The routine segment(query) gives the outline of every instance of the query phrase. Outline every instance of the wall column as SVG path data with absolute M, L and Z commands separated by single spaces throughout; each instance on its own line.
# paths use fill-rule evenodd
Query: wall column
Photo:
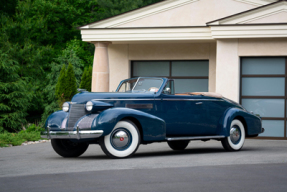
M 108 49 L 108 45 L 111 43 L 107 42 L 92 42 L 95 46 L 95 50 L 93 64 L 92 84 L 91 91 L 94 92 L 109 92 L 109 68 Z
M 225 39 L 221 40 L 217 40 L 216 57 L 216 92 L 221 94 L 225 97 L 237 102 L 239 102 L 240 76 L 240 62 L 238 54 L 238 39 Z

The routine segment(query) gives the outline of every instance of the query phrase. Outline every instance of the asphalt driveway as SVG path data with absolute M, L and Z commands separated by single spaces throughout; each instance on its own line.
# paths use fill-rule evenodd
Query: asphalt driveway
M 242 151 L 238 152 L 225 152 L 220 142 L 214 141 L 203 142 L 199 141 L 191 141 L 186 150 L 180 152 L 171 150 L 166 143 L 156 143 L 148 145 L 141 145 L 138 151 L 132 158 L 116 160 L 107 158 L 98 145 L 91 145 L 87 151 L 80 158 L 63 158 L 59 156 L 54 152 L 49 143 L 44 143 L 32 145 L 6 148 L 0 148 L 0 191 L 39 191 L 49 191 L 53 190 L 64 191 L 89 191 L 93 189 L 102 189 L 99 191 L 119 191 L 115 189 L 139 191 L 171 191 L 179 189 L 182 191 L 204 191 L 208 190 L 219 191 L 240 191 L 244 190 L 255 191 L 287 191 L 287 141 L 257 140 L 246 140 Z

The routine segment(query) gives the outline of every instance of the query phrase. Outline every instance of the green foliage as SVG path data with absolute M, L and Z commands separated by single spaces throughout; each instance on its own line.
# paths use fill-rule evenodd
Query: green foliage
M 34 141 L 43 140 L 40 135 L 40 132 L 44 130 L 41 126 L 34 124 L 30 124 L 26 130 L 23 130 L 17 133 L 12 133 L 6 132 L 0 133 L 0 147 L 8 147 L 6 146 L 11 145 L 15 146 L 20 145 L 25 142 L 28 141 Z
M 17 4 L 18 0 L 1 0 L 0 3 L 0 15 L 1 13 L 4 14 L 11 15 L 15 14 L 15 8 Z
M 39 131 L 29 131 L 31 132 L 26 131 L 22 131 L 18 133 L 10 133 L 8 132 L 0 134 L 0 147 L 8 147 L 6 146 L 11 145 L 15 146 L 20 145 L 25 142 L 28 141 L 37 141 L 42 139 Z
M 97 17 L 99 17 L 99 19 L 103 19 L 120 14 L 128 11 L 132 10 L 154 3 L 161 1 L 163 0 L 99 0 L 96 2 L 98 2 L 100 10 L 98 13 Z
M 73 67 L 74 66 L 70 63 L 68 66 L 65 76 L 64 94 L 64 98 L 66 101 L 70 101 L 72 98 L 77 92 L 77 86 L 75 74 Z
M 73 47 L 67 47 L 66 49 L 62 50 L 61 55 L 54 59 L 54 62 L 51 63 L 52 68 L 50 73 L 48 74 L 46 79 L 47 83 L 47 84 L 44 90 L 45 95 L 45 99 L 47 102 L 45 105 L 45 109 L 43 114 L 42 117 L 42 124 L 50 114 L 58 110 L 60 110 L 63 102 L 68 101 L 67 98 L 70 98 L 64 96 L 58 103 L 59 99 L 56 96 L 57 93 L 59 96 L 59 92 L 56 92 L 56 87 L 60 74 L 63 65 L 67 65 L 71 64 L 73 66 L 74 72 L 74 76 L 76 79 L 76 87 L 78 87 L 82 73 L 81 67 L 82 69 L 83 64 L 82 60 L 77 56 L 75 50 L 74 52 Z M 64 90 L 65 93 L 65 91 L 67 86 L 66 86 L 64 82 L 62 86 Z M 67 81 L 66 77 L 66 73 L 65 76 L 64 81 Z M 62 92 L 60 95 L 64 94 Z
M 60 72 L 60 74 L 58 78 L 58 81 L 56 85 L 55 95 L 58 100 L 60 104 L 59 103 L 59 107 L 61 107 L 61 105 L 64 101 L 64 95 L 66 79 L 65 78 L 66 72 L 66 68 L 65 64 L 64 64 Z
M 93 57 L 94 57 L 93 53 L 95 48 L 93 44 L 91 44 L 87 43 L 75 38 L 74 40 L 68 41 L 66 45 L 67 49 L 72 49 L 76 54 L 79 58 L 80 59 L 81 59 L 83 63 L 85 68 L 91 66 L 93 63 Z
M 0 125 L 1 129 L 0 131 L 4 129 L 10 131 L 17 131 L 22 129 L 22 127 L 26 122 L 25 118 L 27 114 L 27 112 L 31 98 L 31 95 L 27 91 L 27 85 L 25 81 L 21 78 L 20 78 L 18 74 L 19 66 L 18 62 L 9 57 L 9 52 L 2 52 L 0 49 L 0 109 Z
M 83 73 L 81 81 L 80 88 L 85 89 L 90 92 L 91 92 L 91 88 L 92 74 L 92 67 L 90 66 L 89 68 L 85 68 L 84 72 Z
M 42 123 L 46 119 L 49 114 L 59 109 L 59 105 L 55 94 L 57 81 L 59 77 L 62 66 L 71 63 L 75 73 L 77 87 L 79 86 L 82 70 L 91 66 L 93 61 L 94 45 L 84 42 L 82 42 L 80 32 L 77 27 L 128 11 L 152 3 L 160 1 L 158 0 L 61 0 L 0 0 L 0 7 L 0 92 L 0 133 L 6 130 L 11 131 L 19 131 L 28 122 L 34 122 L 42 117 Z
M 42 127 L 35 124 L 30 124 L 26 130 L 26 132 L 30 133 L 31 132 L 39 132 L 40 134 L 41 131 L 45 131 L 44 130 Z M 25 131 L 20 131 L 23 132 Z

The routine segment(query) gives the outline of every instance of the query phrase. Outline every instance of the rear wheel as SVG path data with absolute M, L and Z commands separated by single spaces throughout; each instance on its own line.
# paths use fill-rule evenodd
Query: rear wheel
M 181 140 L 177 141 L 169 141 L 167 142 L 170 148 L 174 150 L 184 150 L 187 146 L 189 143 L 189 141 L 187 140 Z
M 108 156 L 112 158 L 124 158 L 132 156 L 137 150 L 141 141 L 140 137 L 140 133 L 136 125 L 130 121 L 119 121 L 113 129 L 111 133 L 110 134 L 103 137 L 99 140 L 100 145 L 104 153 Z
M 84 143 L 82 143 L 74 142 L 68 139 L 52 139 L 51 142 L 53 148 L 55 152 L 59 154 L 60 156 L 65 157 L 77 157 L 83 154 L 87 149 L 89 145 L 90 144 Z
M 223 146 L 225 150 L 230 151 L 240 151 L 243 146 L 245 139 L 245 130 L 243 124 L 238 120 L 236 119 L 231 122 L 230 132 L 230 136 L 225 138 L 221 140 Z

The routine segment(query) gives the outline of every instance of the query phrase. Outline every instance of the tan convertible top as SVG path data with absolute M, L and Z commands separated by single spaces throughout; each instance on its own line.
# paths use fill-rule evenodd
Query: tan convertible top
M 188 92 L 184 93 L 177 93 L 174 95 L 181 95 L 185 96 L 196 95 L 208 96 L 209 97 L 222 98 L 223 96 L 221 94 L 213 92 Z

